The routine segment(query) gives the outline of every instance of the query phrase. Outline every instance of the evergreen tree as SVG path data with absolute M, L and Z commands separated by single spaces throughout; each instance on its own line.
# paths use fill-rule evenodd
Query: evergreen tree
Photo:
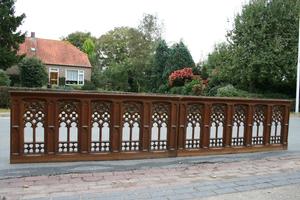
M 15 1 L 13 0 L 1 0 L 0 3 L 0 69 L 6 69 L 17 63 L 20 59 L 22 57 L 17 55 L 17 51 L 20 43 L 24 42 L 25 37 L 25 33 L 21 33 L 21 31 L 16 32 L 18 27 L 22 24 L 23 19 L 25 18 L 25 14 L 23 14 L 19 16 L 15 16 L 15 9 L 14 5 Z
M 170 50 L 169 58 L 167 61 L 165 69 L 163 74 L 163 78 L 165 79 L 169 78 L 168 77 L 173 71 L 188 67 L 192 67 L 191 68 L 195 67 L 195 64 L 191 55 L 188 49 L 182 41 L 180 41 L 180 42 L 172 46 Z
M 154 63 L 151 74 L 151 79 L 150 84 L 152 88 L 149 90 L 153 92 L 156 92 L 160 85 L 167 81 L 163 79 L 163 73 L 165 69 L 167 61 L 169 58 L 169 52 L 170 50 L 165 41 L 166 40 L 164 40 L 159 41 L 159 42 L 155 52 L 154 59 Z

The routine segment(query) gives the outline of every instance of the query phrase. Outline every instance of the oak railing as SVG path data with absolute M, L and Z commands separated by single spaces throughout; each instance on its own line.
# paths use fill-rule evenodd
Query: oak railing
M 133 94 L 78 92 L 46 91 L 22 91 L 14 90 L 10 92 L 11 98 L 11 148 L 10 159 L 11 163 L 42 162 L 129 159 L 167 157 L 248 152 L 287 149 L 289 117 L 291 102 L 287 100 L 275 100 L 197 97 L 191 96 L 176 96 Z

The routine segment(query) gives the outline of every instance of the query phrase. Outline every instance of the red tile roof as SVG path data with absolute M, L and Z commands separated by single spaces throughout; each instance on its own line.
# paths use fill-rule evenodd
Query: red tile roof
M 72 66 L 89 67 L 90 69 L 91 65 L 87 55 L 71 44 L 66 41 L 50 40 L 49 39 L 33 38 L 27 37 L 24 43 L 20 45 L 19 49 L 18 54 L 25 54 L 30 57 L 35 56 L 40 59 L 44 64 Z

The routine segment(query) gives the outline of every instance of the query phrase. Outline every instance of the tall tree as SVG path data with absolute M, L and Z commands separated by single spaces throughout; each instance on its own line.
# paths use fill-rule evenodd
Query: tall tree
M 233 81 L 233 77 L 235 77 L 235 73 L 236 72 L 232 71 L 233 67 L 233 54 L 232 45 L 230 45 L 226 43 L 222 43 L 215 45 L 213 52 L 209 54 L 207 59 L 204 63 L 202 67 L 203 68 L 205 68 L 210 76 L 216 76 L 223 81 L 228 82 Z
M 101 36 L 98 41 L 96 46 L 97 52 L 100 56 L 100 62 L 103 69 L 110 69 L 108 70 L 104 70 L 103 74 L 107 74 L 107 76 L 111 76 L 111 79 L 104 79 L 111 82 L 109 83 L 104 83 L 104 85 L 110 85 L 112 90 L 119 90 L 136 92 L 145 91 L 146 86 L 147 82 L 146 74 L 148 74 L 149 69 L 151 65 L 151 42 L 145 39 L 145 35 L 138 30 L 134 28 L 126 27 L 119 27 Z M 120 84 L 113 84 L 119 80 L 112 77 L 114 77 L 113 73 L 119 73 L 121 70 L 123 74 L 124 72 L 128 78 L 128 87 L 124 88 L 119 87 Z M 124 86 L 125 84 L 121 84 Z
M 179 43 L 175 44 L 171 47 L 169 57 L 167 61 L 165 69 L 163 75 L 164 79 L 167 79 L 171 72 L 187 67 L 191 67 L 191 68 L 195 67 L 195 64 L 191 55 L 188 49 L 185 44 L 181 41 Z
M 84 43 L 87 39 L 91 39 L 94 43 L 96 39 L 96 38 L 92 37 L 90 32 L 83 32 L 77 31 L 73 33 L 71 33 L 67 36 L 62 38 L 62 40 L 68 41 L 75 46 L 81 50 L 84 51 L 84 46 L 83 48 Z
M 0 69 L 6 69 L 17 63 L 20 59 L 22 57 L 17 55 L 17 51 L 20 43 L 24 42 L 25 37 L 25 33 L 21 33 L 21 31 L 17 31 L 17 29 L 22 23 L 25 17 L 25 14 L 21 14 L 20 16 L 15 16 L 15 8 L 14 6 L 15 0 L 1 0 L 0 3 Z
M 143 18 L 141 21 L 139 27 L 138 25 L 138 30 L 142 32 L 145 36 L 147 40 L 152 41 L 157 41 L 161 40 L 163 28 L 163 23 L 158 21 L 160 20 L 158 18 L 156 15 L 148 14 L 144 14 Z
M 238 85 L 244 89 L 252 91 L 265 91 L 280 92 L 292 94 L 294 93 L 296 77 L 297 54 L 298 32 L 298 24 L 300 9 L 300 0 L 252 0 L 249 4 L 245 5 L 241 14 L 237 15 L 234 22 L 234 29 L 229 33 L 229 37 L 234 53 L 234 72 Z

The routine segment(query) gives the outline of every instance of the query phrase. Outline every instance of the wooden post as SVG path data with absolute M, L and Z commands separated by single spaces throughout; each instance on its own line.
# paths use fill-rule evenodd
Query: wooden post
M 283 129 L 281 137 L 282 137 L 282 142 L 284 149 L 287 149 L 288 145 L 288 134 L 289 124 L 289 120 L 290 106 L 286 105 L 284 111 L 285 111 L 284 115 L 283 124 L 282 130 Z
M 90 133 L 91 131 L 90 124 L 91 119 L 90 114 L 91 107 L 90 109 L 90 101 L 86 100 L 81 100 L 80 105 L 79 124 L 79 131 L 78 138 L 79 148 L 79 152 L 85 154 L 89 152 L 90 150 Z
M 265 122 L 264 125 L 263 138 L 264 136 L 264 145 L 269 145 L 270 143 L 271 126 L 272 116 L 272 105 L 267 105 L 266 116 Z
M 248 108 L 246 123 L 248 123 L 245 126 L 246 129 L 245 134 L 245 144 L 247 147 L 252 146 L 252 136 L 253 120 L 253 106 L 254 105 L 250 104 L 249 103 Z
M 143 105 L 144 109 L 142 120 L 143 121 L 142 126 L 143 129 L 142 134 L 142 146 L 141 150 L 146 152 L 150 150 L 151 131 L 151 126 L 152 116 L 151 118 L 152 112 L 152 107 L 151 102 L 147 101 L 146 103 L 145 101 Z
M 181 150 L 185 148 L 186 132 L 186 124 L 187 108 L 187 104 L 183 103 L 185 102 L 180 102 L 179 107 L 179 126 L 178 135 L 177 139 L 178 139 L 177 143 L 178 145 L 178 149 Z
M 112 119 L 111 126 L 113 130 L 111 132 L 111 138 L 112 152 L 117 152 L 121 151 L 121 145 L 122 141 L 121 138 L 122 134 L 121 119 L 122 115 L 121 110 L 121 102 L 117 101 L 113 101 L 112 106 Z
M 231 146 L 232 134 L 232 121 L 234 113 L 233 110 L 233 104 L 227 104 L 227 111 L 225 120 L 225 124 L 224 128 L 225 132 L 223 138 L 224 143 L 223 141 L 223 143 L 225 147 L 229 147 Z
M 211 108 L 212 104 L 205 102 L 204 106 L 203 119 L 203 129 L 201 137 L 201 147 L 205 149 L 208 148 L 209 148 L 210 140 L 210 122 Z
M 171 110 L 170 123 L 171 129 L 167 137 L 167 143 L 170 157 L 171 156 L 176 156 L 177 154 L 176 150 L 177 146 L 177 142 L 178 126 L 178 119 L 179 105 L 178 101 L 173 101 L 171 104 Z
M 11 96 L 11 128 L 10 147 L 10 155 L 12 156 L 16 156 L 20 155 L 20 149 L 19 151 L 20 143 L 20 131 L 21 133 L 20 126 L 20 119 L 22 115 L 21 116 L 20 109 L 20 100 L 16 97 L 12 95 Z
M 47 100 L 47 108 L 46 112 L 47 119 L 46 117 L 47 123 L 47 127 L 45 127 L 45 134 L 46 138 L 45 143 L 46 149 L 45 149 L 48 154 L 53 154 L 55 153 L 56 145 L 57 145 L 55 141 L 56 136 L 54 135 L 59 134 L 55 131 L 57 130 L 56 123 L 57 116 L 56 115 L 56 104 L 57 102 L 53 99 L 52 98 Z

